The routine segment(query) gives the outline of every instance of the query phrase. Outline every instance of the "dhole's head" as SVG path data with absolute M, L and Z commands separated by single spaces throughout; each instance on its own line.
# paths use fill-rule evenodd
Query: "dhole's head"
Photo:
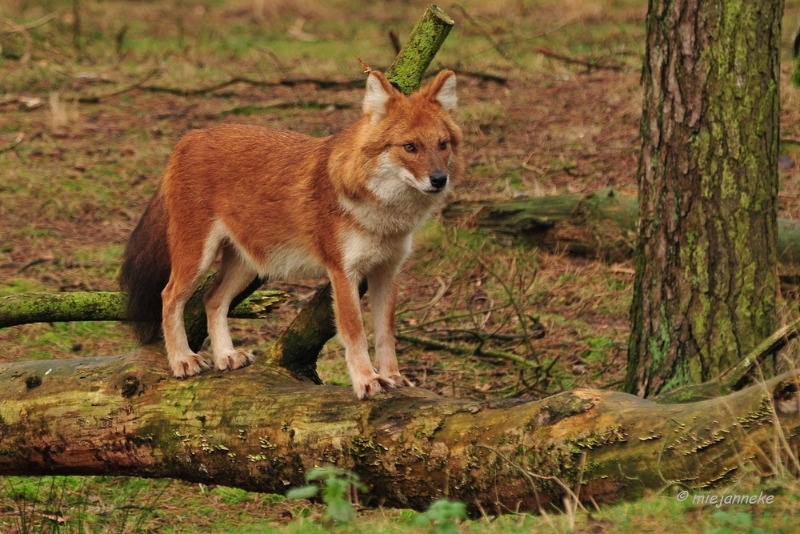
M 377 195 L 387 200 L 400 196 L 407 197 L 409 188 L 424 196 L 442 196 L 454 179 L 458 180 L 463 173 L 464 165 L 461 154 L 462 136 L 461 131 L 449 114 L 457 108 L 456 77 L 452 71 L 444 70 L 422 89 L 408 97 L 390 84 L 382 74 L 374 71 L 370 72 L 362 108 L 370 125 L 365 150 L 377 165 L 368 187 Z

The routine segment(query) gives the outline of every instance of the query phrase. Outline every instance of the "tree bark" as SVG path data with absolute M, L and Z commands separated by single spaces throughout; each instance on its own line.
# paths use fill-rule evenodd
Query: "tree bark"
M 370 489 L 361 499 L 366 504 L 424 509 L 436 498 L 461 499 L 476 512 L 536 511 L 560 505 L 569 487 L 585 502 L 605 502 L 638 497 L 647 489 L 660 489 L 675 484 L 699 489 L 730 481 L 753 464 L 765 472 L 773 470 L 775 458 L 762 452 L 775 450 L 776 435 L 785 437 L 777 451 L 800 446 L 800 408 L 797 377 L 790 373 L 725 397 L 690 404 L 662 405 L 624 393 L 583 389 L 529 402 L 505 401 L 484 403 L 439 397 L 421 388 L 395 390 L 370 401 L 358 401 L 347 387 L 319 386 L 293 379 L 287 372 L 261 363 L 230 373 L 213 372 L 185 380 L 171 379 L 163 350 L 147 347 L 122 357 L 26 362 L 0 365 L 0 475 L 121 475 L 176 478 L 283 494 L 288 488 L 304 484 L 303 475 L 314 466 L 332 464 L 357 472 Z
M 638 173 L 640 214 L 635 262 L 636 274 L 631 314 L 632 323 L 625 390 L 641 396 L 653 395 L 680 386 L 707 381 L 731 366 L 774 330 L 777 287 L 776 209 L 779 130 L 779 50 L 783 4 L 781 0 L 758 2 L 735 0 L 723 3 L 650 0 L 647 21 L 647 49 L 643 75 L 645 97 L 641 128 L 643 143 Z

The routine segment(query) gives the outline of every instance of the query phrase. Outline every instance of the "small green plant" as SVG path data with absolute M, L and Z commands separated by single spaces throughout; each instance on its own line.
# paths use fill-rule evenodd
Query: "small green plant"
M 458 530 L 458 520 L 467 520 L 465 503 L 458 501 L 450 501 L 446 499 L 440 499 L 433 502 L 430 506 L 427 511 L 419 515 L 415 522 L 417 526 L 426 526 L 433 522 L 437 524 L 437 534 L 455 534 Z
M 319 481 L 323 483 L 321 499 L 326 505 L 325 519 L 336 522 L 345 523 L 352 521 L 355 517 L 355 510 L 352 502 L 356 495 L 356 491 L 366 491 L 366 487 L 360 482 L 357 474 L 334 466 L 329 466 L 322 468 L 315 468 L 305 476 L 307 482 Z M 288 499 L 305 499 L 314 497 L 319 493 L 320 487 L 315 484 L 311 484 L 290 490 L 287 494 Z
M 751 514 L 747 512 L 741 512 L 735 513 L 723 511 L 719 511 L 713 514 L 714 519 L 723 525 L 709 531 L 709 534 L 731 534 L 735 533 L 758 534 L 766 534 L 765 530 L 758 528 L 754 528 L 752 525 L 753 520 Z

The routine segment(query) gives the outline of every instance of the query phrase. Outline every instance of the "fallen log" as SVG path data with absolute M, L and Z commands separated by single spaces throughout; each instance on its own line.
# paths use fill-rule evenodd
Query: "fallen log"
M 534 401 L 481 402 L 442 398 L 420 388 L 396 390 L 366 402 L 355 399 L 349 387 L 319 386 L 261 362 L 231 373 L 211 372 L 185 380 L 172 379 L 162 349 L 147 347 L 124 356 L 0 364 L 0 475 L 121 475 L 174 478 L 283 494 L 289 487 L 303 485 L 305 473 L 315 466 L 331 464 L 356 472 L 370 489 L 361 499 L 366 504 L 424 509 L 438 497 L 464 500 L 473 512 L 535 511 L 561 505 L 569 487 L 584 502 L 607 502 L 638 497 L 646 490 L 660 490 L 672 485 L 701 489 L 728 482 L 753 465 L 767 474 L 775 470 L 773 451 L 785 450 L 787 463 L 800 443 L 800 401 L 797 375 L 789 373 L 724 397 L 689 404 L 665 405 L 618 392 L 581 389 Z
M 100 291 L 94 292 L 38 293 L 17 294 L 0 297 L 0 328 L 33 323 L 84 321 L 124 321 L 126 297 L 125 293 Z M 276 307 L 288 299 L 288 294 L 277 290 L 256 291 L 232 307 L 228 314 L 229 318 L 251 319 L 264 318 Z M 190 311 L 202 311 L 202 306 L 192 306 Z M 205 284 L 200 288 L 207 289 Z
M 548 250 L 615 261 L 631 259 L 637 232 L 638 208 L 638 197 L 623 194 L 614 189 L 607 188 L 588 194 L 569 194 L 539 197 L 526 197 L 508 200 L 455 201 L 442 210 L 444 219 L 449 222 L 459 222 L 467 226 L 483 229 L 507 238 L 519 240 L 530 245 Z M 796 264 L 800 263 L 800 222 L 786 219 L 778 219 L 778 248 L 782 274 L 799 274 Z

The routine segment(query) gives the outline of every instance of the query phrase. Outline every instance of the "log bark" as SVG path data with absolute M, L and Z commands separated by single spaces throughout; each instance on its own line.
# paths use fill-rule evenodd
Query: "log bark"
M 800 411 L 798 378 L 793 372 L 724 397 L 690 404 L 662 405 L 624 393 L 582 389 L 531 402 L 505 401 L 484 403 L 438 397 L 425 389 L 399 389 L 366 402 L 357 400 L 348 387 L 317 386 L 261 362 L 232 373 L 212 372 L 186 380 L 172 379 L 161 349 L 147 347 L 125 356 L 0 364 L 0 475 L 121 475 L 176 478 L 283 494 L 288 488 L 304 484 L 303 475 L 314 466 L 332 464 L 357 472 L 370 490 L 361 499 L 366 504 L 425 509 L 435 498 L 461 499 L 476 512 L 536 511 L 560 505 L 568 486 L 585 502 L 610 502 L 675 485 L 702 489 L 729 482 L 753 465 L 767 474 L 775 468 L 772 450 L 790 450 L 800 445 Z
M 587 194 L 569 194 L 540 197 L 526 197 L 510 200 L 495 199 L 472 201 L 456 201 L 446 207 L 442 214 L 445 221 L 482 229 L 506 238 L 553 252 L 561 252 L 608 261 L 622 261 L 631 259 L 635 248 L 639 201 L 636 196 L 624 194 L 610 187 Z M 800 275 L 800 221 L 778 218 L 777 245 L 780 275 L 783 279 Z

